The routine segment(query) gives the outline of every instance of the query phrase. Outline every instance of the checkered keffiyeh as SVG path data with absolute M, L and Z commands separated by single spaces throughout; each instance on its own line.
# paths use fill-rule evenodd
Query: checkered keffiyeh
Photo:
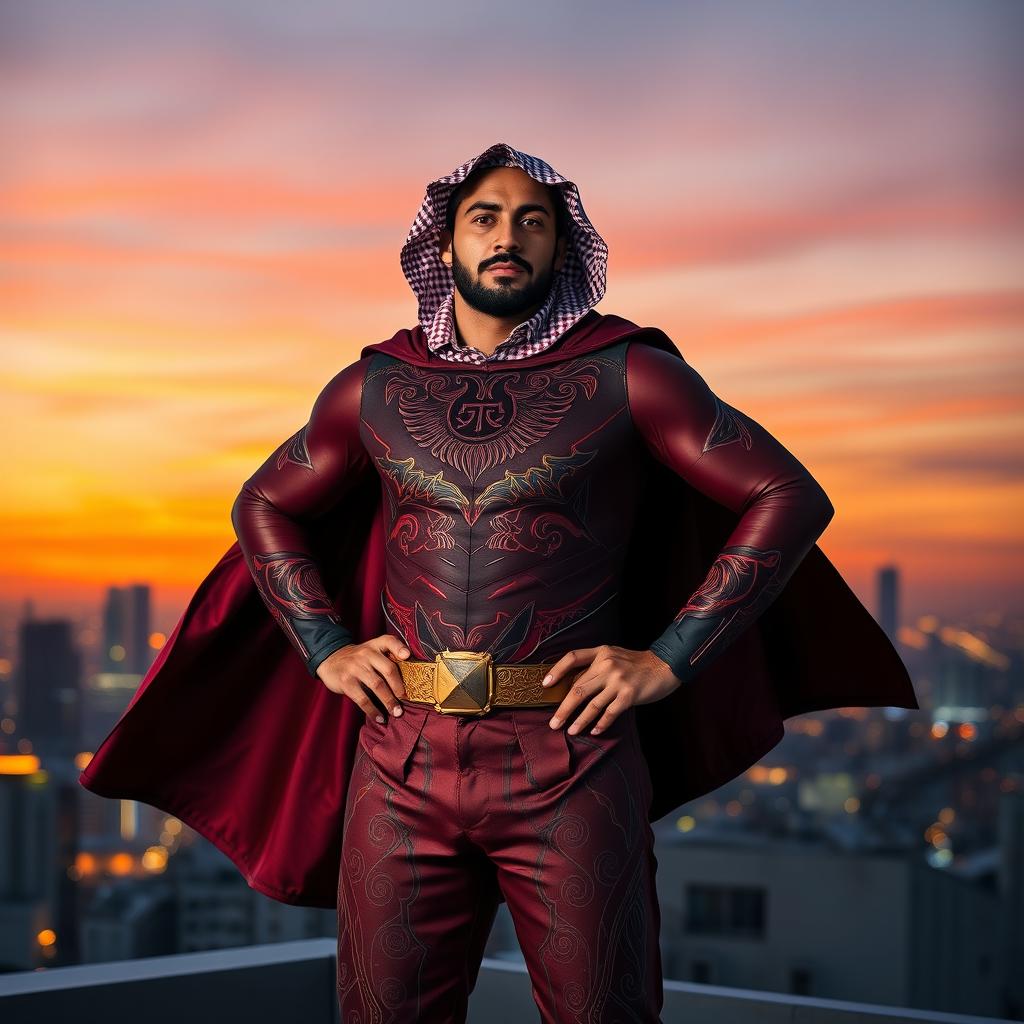
M 430 182 L 400 255 L 402 269 L 419 302 L 419 320 L 431 352 L 450 361 L 473 363 L 521 358 L 545 350 L 604 297 L 606 283 L 608 247 L 585 214 L 576 184 L 560 175 L 545 161 L 517 150 L 504 143 L 497 143 L 445 176 Z M 539 182 L 560 187 L 569 215 L 569 242 L 563 267 L 554 276 L 548 299 L 528 321 L 518 325 L 491 355 L 458 342 L 454 328 L 453 305 L 454 283 L 450 268 L 438 257 L 438 245 L 450 193 L 476 166 L 517 166 Z

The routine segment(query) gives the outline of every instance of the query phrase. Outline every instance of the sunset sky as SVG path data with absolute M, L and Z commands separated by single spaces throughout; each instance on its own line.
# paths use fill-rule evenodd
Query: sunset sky
M 319 389 L 365 345 L 415 324 L 416 306 L 397 259 L 426 184 L 498 140 L 542 157 L 579 186 L 587 213 L 610 246 L 608 292 L 597 309 L 663 328 L 718 394 L 772 431 L 822 482 L 838 512 L 818 543 L 872 611 L 874 570 L 891 559 L 903 569 L 905 614 L 957 615 L 978 608 L 1022 610 L 1022 331 L 1024 316 L 1024 137 L 1019 124 L 1024 6 L 1011 0 L 903 0 L 468 4 L 205 1 L 22 0 L 0 11 L 0 322 L 7 461 L 0 525 L 8 544 L 0 600 L 54 614 L 99 604 L 106 585 L 149 581 L 168 629 L 201 579 L 234 540 L 228 512 L 242 483 L 280 442 L 304 424 Z

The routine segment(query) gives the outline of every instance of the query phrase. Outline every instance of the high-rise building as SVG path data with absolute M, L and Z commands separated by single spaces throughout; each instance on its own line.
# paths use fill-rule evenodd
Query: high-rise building
M 16 689 L 18 698 L 17 734 L 29 740 L 34 750 L 72 753 L 78 744 L 80 732 L 80 684 L 81 658 L 73 642 L 71 622 L 63 619 L 23 621 L 19 628 L 19 652 Z
M 151 663 L 154 653 L 149 644 L 151 611 L 150 586 L 143 584 L 134 584 L 124 587 L 113 586 L 108 589 L 103 613 L 103 648 L 100 661 L 101 671 L 144 675 Z
M 891 641 L 896 644 L 899 625 L 899 568 L 893 565 L 880 567 L 877 576 L 878 600 L 877 620 Z

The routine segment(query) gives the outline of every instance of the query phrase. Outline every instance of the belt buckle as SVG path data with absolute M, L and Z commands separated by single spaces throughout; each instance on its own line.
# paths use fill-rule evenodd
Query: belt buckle
M 433 687 L 434 707 L 439 713 L 479 716 L 491 710 L 495 689 L 494 665 L 491 652 L 451 651 L 446 649 L 436 655 Z

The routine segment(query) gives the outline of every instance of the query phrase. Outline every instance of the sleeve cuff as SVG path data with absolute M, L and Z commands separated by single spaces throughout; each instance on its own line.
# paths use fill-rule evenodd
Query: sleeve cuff
M 291 624 L 302 643 L 304 650 L 310 652 L 306 660 L 307 671 L 315 678 L 319 665 L 331 654 L 342 647 L 356 642 L 355 638 L 348 629 L 335 620 L 320 617 L 307 619 L 291 618 Z
M 307 669 L 312 677 L 318 679 L 317 670 L 324 660 L 336 651 L 355 642 L 350 635 L 347 639 L 339 639 L 312 655 L 306 662 Z
M 673 642 L 668 641 L 663 637 L 654 641 L 648 649 L 667 664 L 675 676 L 685 685 L 692 676 L 693 671 L 688 662 L 688 652 L 678 643 L 678 639 L 673 636 Z

